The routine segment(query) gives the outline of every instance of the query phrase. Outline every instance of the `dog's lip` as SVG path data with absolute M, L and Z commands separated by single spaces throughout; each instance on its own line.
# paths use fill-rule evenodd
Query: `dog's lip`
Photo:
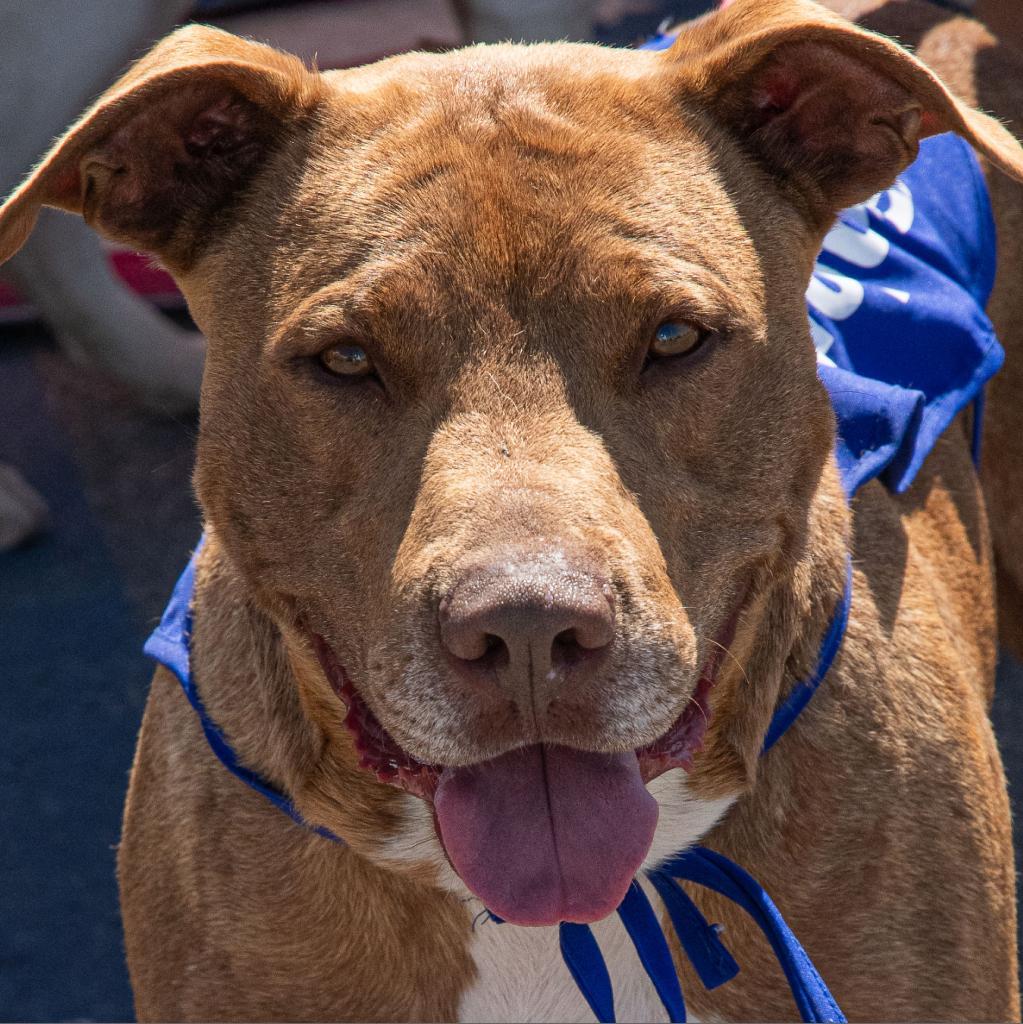
M 399 787 L 431 803 L 445 765 L 423 763 L 403 749 L 379 721 L 361 695 L 328 642 L 319 634 L 309 631 L 311 642 L 327 680 L 346 708 L 345 725 L 354 740 L 360 768 L 384 783 Z M 716 681 L 721 662 L 731 645 L 743 600 L 738 604 L 706 661 L 695 689 L 683 710 L 670 727 L 656 740 L 636 750 L 644 783 L 674 768 L 691 771 L 695 756 L 702 748 L 712 716 L 709 695 Z
M 431 802 L 442 767 L 426 764 L 406 752 L 382 725 L 364 700 L 330 645 L 321 635 L 311 632 L 310 636 L 322 669 L 333 690 L 346 707 L 345 726 L 353 738 L 359 759 L 359 767 L 376 777 L 381 782 L 397 786 Z

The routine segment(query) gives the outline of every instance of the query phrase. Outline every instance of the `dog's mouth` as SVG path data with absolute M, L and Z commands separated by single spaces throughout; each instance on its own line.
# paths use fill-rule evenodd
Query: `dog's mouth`
M 704 741 L 711 716 L 709 698 L 734 625 L 729 624 L 727 642 L 716 645 L 684 710 L 661 738 L 631 752 L 608 754 L 537 743 L 465 768 L 423 763 L 403 749 L 377 719 L 326 642 L 314 634 L 313 642 L 326 677 L 346 707 L 345 725 L 354 739 L 360 767 L 384 783 L 397 786 L 432 804 L 439 837 L 452 865 L 467 886 L 494 914 L 519 925 L 552 925 L 563 921 L 591 923 L 615 911 L 650 849 L 658 817 L 658 806 L 645 784 L 674 767 L 689 771 Z
M 344 669 L 327 644 L 320 637 L 314 637 L 315 644 L 321 665 L 333 690 L 346 706 L 345 726 L 352 736 L 359 759 L 359 767 L 375 776 L 381 782 L 396 786 L 429 801 L 433 799 L 443 767 L 421 762 L 403 749 L 386 730 L 363 699 Z
M 362 697 L 333 651 L 321 637 L 314 635 L 313 642 L 322 668 L 333 690 L 346 706 L 345 726 L 353 738 L 361 769 L 375 775 L 380 782 L 396 786 L 431 802 L 445 766 L 424 763 L 403 749 L 380 722 Z M 691 770 L 695 755 L 701 750 L 712 715 L 708 700 L 726 646 L 719 645 L 709 659 L 685 708 L 670 728 L 655 741 L 635 751 L 642 781 L 647 783 L 665 772 L 677 768 Z

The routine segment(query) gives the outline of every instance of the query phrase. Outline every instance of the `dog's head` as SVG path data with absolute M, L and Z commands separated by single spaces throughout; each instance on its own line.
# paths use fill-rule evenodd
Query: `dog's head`
M 956 102 L 924 67 L 892 43 L 850 27 L 807 0 L 743 0 L 687 29 L 663 55 L 567 44 L 483 47 L 437 55 L 414 54 L 323 76 L 272 50 L 202 27 L 183 28 L 154 49 L 72 129 L 0 212 L 0 258 L 21 244 L 42 203 L 81 213 L 105 234 L 157 254 L 175 275 L 209 341 L 196 486 L 217 542 L 284 635 L 308 706 L 327 736 L 324 759 L 343 762 L 355 745 L 364 771 L 431 802 L 447 855 L 468 886 L 500 914 L 523 923 L 597 919 L 612 910 L 652 844 L 658 808 L 645 785 L 668 768 L 686 768 L 694 791 L 708 798 L 735 794 L 751 772 L 805 608 L 840 588 L 846 511 L 831 458 L 834 419 L 817 373 L 803 296 L 814 258 L 836 212 L 890 184 L 929 133 L 957 130 L 1005 170 L 1023 171 L 1017 146 L 998 124 Z M 324 771 L 303 808 L 321 821 L 346 800 Z

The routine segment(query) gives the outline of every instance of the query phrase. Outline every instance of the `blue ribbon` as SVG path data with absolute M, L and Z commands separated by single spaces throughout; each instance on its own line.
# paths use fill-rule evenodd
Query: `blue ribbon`
M 843 594 L 837 606 L 822 643 L 815 669 L 808 678 L 796 684 L 785 700 L 776 710 L 768 729 L 762 749 L 762 755 L 767 753 L 789 728 L 809 702 L 829 671 L 841 646 L 847 626 L 852 597 L 853 574 L 851 556 L 847 555 L 845 584 Z
M 664 865 L 658 869 L 648 872 L 648 876 L 665 906 L 677 937 L 706 990 L 713 990 L 733 978 L 739 971 L 739 966 L 721 940 L 718 926 L 709 924 L 697 906 L 684 890 L 678 884 Z
M 327 839 L 345 845 L 344 841 L 328 829 L 307 822 L 287 795 L 259 775 L 240 763 L 237 754 L 219 727 L 208 714 L 190 671 L 190 650 L 192 631 L 192 599 L 196 561 L 204 545 L 205 533 L 201 538 L 189 562 L 179 578 L 159 624 L 144 644 L 144 653 L 171 670 L 177 678 L 186 698 L 196 714 L 210 749 L 228 771 L 265 798 L 294 821 Z
M 684 880 L 712 889 L 743 907 L 768 937 L 787 979 L 803 1022 L 845 1020 L 817 971 L 768 895 L 751 876 L 720 854 L 698 846 L 674 857 L 646 875 L 663 902 L 681 946 L 708 991 L 737 975 L 740 968 L 721 940 L 716 926 L 709 923 L 678 882 Z M 226 769 L 297 823 L 342 846 L 345 841 L 330 830 L 307 822 L 286 794 L 241 763 L 224 734 L 208 714 L 189 669 L 195 563 L 202 546 L 202 540 L 179 579 L 161 621 L 145 645 L 146 653 L 173 671 L 197 716 L 210 748 Z M 685 1004 L 671 952 L 656 914 L 638 882 L 633 882 L 617 912 L 671 1021 L 686 1021 Z M 560 927 L 560 947 L 565 964 L 598 1021 L 615 1022 L 612 982 L 600 948 L 588 925 L 564 923 Z M 815 670 L 808 679 L 797 684 L 778 709 L 769 728 L 763 752 L 773 746 L 806 705 L 830 669 L 842 641 L 852 596 L 852 567 L 848 561 L 845 589 L 827 630 Z
M 702 847 L 695 847 L 672 858 L 648 874 L 660 893 L 666 893 L 672 887 L 682 893 L 676 882 L 689 881 L 711 889 L 738 904 L 749 914 L 768 939 L 787 979 L 802 1021 L 844 1022 L 845 1018 L 813 963 L 764 889 L 745 871 L 723 855 Z M 688 954 L 690 949 L 682 935 L 687 935 L 691 944 L 694 935 L 701 935 L 710 947 L 720 942 L 716 927 L 708 924 L 701 916 L 701 925 L 688 918 L 684 923 L 687 932 L 678 934 Z M 707 988 L 721 983 L 716 972 L 704 977 L 699 961 L 693 963 Z M 682 923 L 671 917 L 676 928 Z
M 600 1024 L 611 1024 L 616 1021 L 613 998 L 613 990 L 606 964 L 591 930 L 586 924 L 562 923 L 559 928 L 560 947 L 563 959 L 577 985 Z
M 644 968 L 669 1016 L 670 1021 L 686 1021 L 686 1012 L 683 996 L 671 952 L 659 921 L 646 895 L 637 881 L 633 881 L 617 911 Z
M 702 847 L 694 847 L 646 873 L 667 907 L 676 935 L 705 987 L 710 990 L 735 976 L 739 968 L 719 938 L 718 927 L 709 923 L 678 883 L 685 880 L 710 889 L 740 905 L 761 929 L 771 945 L 790 986 L 802 1022 L 842 1022 L 846 1019 L 802 946 L 764 889 L 745 871 L 723 855 Z M 673 1023 L 687 1021 L 685 1005 L 669 949 L 653 909 L 638 884 L 634 882 L 618 911 L 642 963 Z M 614 1021 L 613 994 L 605 963 L 588 925 L 561 924 L 562 954 L 581 992 L 599 1022 Z

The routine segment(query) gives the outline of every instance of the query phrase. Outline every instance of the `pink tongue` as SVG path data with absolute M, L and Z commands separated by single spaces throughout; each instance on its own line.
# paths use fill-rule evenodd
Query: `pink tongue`
M 652 843 L 659 806 L 643 785 L 636 753 L 609 755 L 536 744 L 471 767 L 443 770 L 435 796 L 435 809 L 443 842 L 453 865 L 465 883 L 495 914 L 514 924 L 539 926 L 565 922 L 591 923 L 615 911 Z

